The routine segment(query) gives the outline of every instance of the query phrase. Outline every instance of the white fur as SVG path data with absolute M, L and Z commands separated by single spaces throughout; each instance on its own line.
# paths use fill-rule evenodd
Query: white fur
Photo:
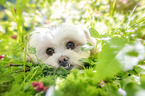
M 90 52 L 85 52 L 81 51 L 81 46 L 82 46 L 87 43 L 93 43 L 93 45 L 95 44 L 95 40 L 90 36 L 89 32 L 84 30 L 80 27 L 72 24 L 62 23 L 64 24 L 55 27 L 49 28 L 36 28 L 36 30 L 30 34 L 33 35 L 30 37 L 29 44 L 30 47 L 35 47 L 37 52 L 36 54 L 38 58 L 39 59 L 46 64 L 56 67 L 59 67 L 58 60 L 61 56 L 65 56 L 69 57 L 69 63 L 70 65 L 74 65 L 75 67 L 83 65 L 81 61 L 78 61 L 83 58 L 87 58 L 90 56 Z M 70 41 L 72 41 L 75 43 L 76 47 L 75 49 L 71 50 L 66 48 L 66 43 Z M 47 55 L 46 52 L 47 48 L 54 48 L 55 52 L 52 56 Z M 38 61 L 35 56 L 33 54 L 29 54 L 30 56 L 31 57 L 36 59 L 31 60 L 34 61 L 36 63 L 38 63 Z

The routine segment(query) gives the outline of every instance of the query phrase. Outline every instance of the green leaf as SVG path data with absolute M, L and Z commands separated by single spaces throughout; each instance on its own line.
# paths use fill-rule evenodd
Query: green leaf
M 29 66 L 32 66 L 32 62 L 27 62 L 28 67 Z
M 94 48 L 96 46 L 94 45 L 95 46 L 91 45 L 93 44 L 87 43 L 85 45 L 81 47 L 81 50 L 84 51 L 88 51 Z
M 98 62 L 95 69 L 96 69 L 96 73 L 94 77 L 95 79 L 94 78 L 94 83 L 99 81 L 100 80 L 104 79 L 108 77 L 110 77 L 116 74 L 122 70 L 121 66 L 120 68 L 120 64 L 119 62 L 116 58 L 116 56 L 125 45 L 127 43 L 127 39 L 125 38 L 113 37 L 115 38 L 113 38 L 102 47 L 102 50 L 98 56 Z
M 145 70 L 145 66 L 141 65 L 136 65 L 133 70 L 138 74 L 144 74 Z
M 141 85 L 141 87 L 145 89 L 145 75 L 142 75 L 140 79 Z
M 36 48 L 32 47 L 29 47 L 28 50 L 30 54 L 36 54 L 37 50 L 36 52 Z
M 107 91 L 107 96 L 121 96 L 118 91 L 117 85 L 116 87 L 114 84 L 108 84 L 105 86 Z
M 0 84 L 2 84 L 6 82 L 9 82 L 14 79 L 11 75 L 10 72 L 4 72 L 4 73 L 0 75 Z
M 133 83 L 139 83 L 139 77 L 138 77 L 134 75 L 133 75 L 129 77 L 127 77 L 121 81 L 121 84 L 122 88 L 125 88 L 128 84 Z
M 59 67 L 58 69 L 57 67 L 56 74 L 59 75 L 65 75 L 69 73 L 69 71 L 61 67 Z
M 99 34 L 95 29 L 91 28 L 90 27 L 89 31 L 92 37 L 97 38 L 99 37 Z
M 92 61 L 91 60 L 87 58 L 82 58 L 80 61 L 88 63 Z
M 140 90 L 141 90 L 141 88 L 138 84 L 134 83 L 130 83 L 126 85 L 125 89 L 127 93 L 127 96 L 140 96 L 135 94 Z

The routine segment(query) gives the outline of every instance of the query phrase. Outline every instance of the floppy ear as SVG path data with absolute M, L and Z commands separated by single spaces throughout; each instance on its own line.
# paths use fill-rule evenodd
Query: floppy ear
M 87 39 L 87 43 L 89 43 L 93 45 L 94 46 L 95 46 L 94 48 L 90 50 L 91 54 L 95 54 L 96 49 L 96 39 L 90 36 L 89 30 L 85 29 L 84 28 L 84 32 Z

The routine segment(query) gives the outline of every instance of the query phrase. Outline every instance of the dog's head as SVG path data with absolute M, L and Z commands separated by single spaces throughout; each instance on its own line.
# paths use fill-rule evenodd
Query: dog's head
M 49 28 L 37 28 L 33 33 L 32 31 L 32 35 L 30 38 L 29 44 L 31 47 L 35 47 L 37 52 L 36 54 L 38 58 L 39 59 L 46 64 L 51 65 L 55 67 L 59 67 L 60 66 L 67 69 L 72 69 L 70 68 L 81 66 L 82 64 L 83 63 L 79 60 L 83 58 L 87 58 L 90 56 L 90 52 L 85 52 L 81 51 L 81 47 L 85 44 L 88 43 L 92 43 L 90 44 L 95 45 L 95 39 L 90 36 L 89 32 L 78 26 L 72 24 L 68 24 L 64 23 L 64 24 L 55 27 Z M 30 56 L 32 56 L 31 54 Z

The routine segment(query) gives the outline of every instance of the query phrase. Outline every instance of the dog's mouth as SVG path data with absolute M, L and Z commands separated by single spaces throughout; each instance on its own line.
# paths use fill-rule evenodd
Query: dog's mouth
M 58 60 L 58 65 L 63 68 L 67 70 L 71 70 L 74 66 L 74 65 L 69 63 L 70 59 L 68 56 L 61 56 Z
M 64 67 L 60 66 L 63 68 L 67 70 L 70 70 L 74 68 L 74 65 L 68 65 Z

